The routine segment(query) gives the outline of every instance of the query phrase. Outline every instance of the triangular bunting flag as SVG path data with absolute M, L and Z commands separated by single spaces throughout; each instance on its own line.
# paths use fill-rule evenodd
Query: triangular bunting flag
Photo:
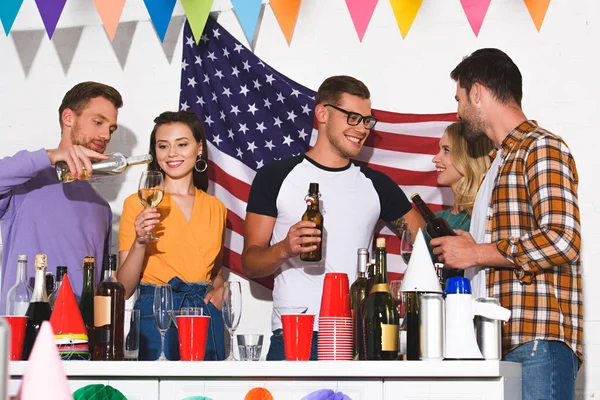
M 114 40 L 111 42 L 113 49 L 122 68 L 124 69 L 127 59 L 132 43 L 132 39 L 136 29 L 137 25 L 137 21 L 132 21 L 128 22 L 120 23 L 116 32 Z
M 270 0 L 271 7 L 277 19 L 281 29 L 288 43 L 288 45 L 291 44 L 291 40 L 297 19 L 301 2 L 301 0 Z
M 103 23 L 110 40 L 112 42 L 114 39 L 115 34 L 119 25 L 119 22 L 126 0 L 94 0 L 94 3 Z
M 196 43 L 198 44 L 200 40 L 214 0 L 180 0 L 191 28 Z
M 422 0 L 390 0 L 391 5 L 399 28 L 401 32 L 403 38 L 405 38 L 412 25 L 413 22 L 422 4 Z
M 49 38 L 51 39 L 67 0 L 35 0 L 37 6 L 41 16 L 47 33 Z
M 538 31 L 539 32 L 543 23 L 547 10 L 549 6 L 550 0 L 524 0 L 527 7 L 534 23 Z
M 28 76 L 35 58 L 40 47 L 44 34 L 44 30 L 12 31 L 11 33 L 15 46 L 15 47 L 20 59 L 22 67 L 26 76 Z
M 161 44 L 163 51 L 166 56 L 170 65 L 172 61 L 178 41 L 181 36 L 182 30 L 183 25 L 185 22 L 186 17 L 182 15 L 173 17 L 168 28 L 166 32 L 165 38 Z
M 378 2 L 378 0 L 346 0 L 346 3 L 360 41 L 362 42 L 365 33 L 373 13 Z
M 252 50 L 255 48 L 255 40 L 257 36 L 259 23 L 261 19 L 263 11 L 262 0 L 231 0 L 235 13 L 249 43 Z
M 161 42 L 163 42 L 173 13 L 176 2 L 176 0 L 144 0 L 144 2 L 148 11 L 152 22 Z
M 9 33 L 15 20 L 23 1 L 24 0 L 2 0 L 0 3 L 0 20 L 4 29 L 6 35 L 7 37 Z
M 60 28 L 56 29 L 52 40 L 62 65 L 64 73 L 67 75 L 83 31 L 83 26 L 78 26 L 80 27 Z
M 51 325 L 48 321 L 44 321 L 37 336 L 26 367 L 17 399 L 22 400 L 36 400 L 40 399 L 51 400 L 71 400 L 73 399 L 55 343 Z
M 471 27 L 477 37 L 488 9 L 490 4 L 491 0 L 461 0 L 461 4 Z

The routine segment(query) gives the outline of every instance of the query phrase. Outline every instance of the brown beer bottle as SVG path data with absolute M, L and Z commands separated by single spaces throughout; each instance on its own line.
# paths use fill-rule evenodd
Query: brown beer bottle
M 445 219 L 434 214 L 433 212 L 422 199 L 419 194 L 414 194 L 410 197 L 417 209 L 426 222 L 426 230 L 431 238 L 437 238 L 445 236 L 456 236 L 456 234 Z
M 302 217 L 302 221 L 308 221 L 313 222 L 317 225 L 315 228 L 321 231 L 320 235 L 321 241 L 313 243 L 303 244 L 302 247 L 308 247 L 316 245 L 317 249 L 313 251 L 299 254 L 302 261 L 313 262 L 320 261 L 322 258 L 322 245 L 323 217 L 319 208 L 319 183 L 310 183 L 308 195 L 305 200 L 307 205 L 306 211 Z

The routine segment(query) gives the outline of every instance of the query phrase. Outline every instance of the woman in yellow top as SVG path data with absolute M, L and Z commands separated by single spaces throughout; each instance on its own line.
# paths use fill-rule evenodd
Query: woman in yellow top
M 157 208 L 144 208 L 135 194 L 128 197 L 124 203 L 119 232 L 120 267 L 118 271 L 118 280 L 124 285 L 127 299 L 139 288 L 139 294 L 135 304 L 135 309 L 140 309 L 141 319 L 139 360 L 155 360 L 160 356 L 161 338 L 153 317 L 153 300 L 155 284 L 168 283 L 172 286 L 174 311 L 184 307 L 202 307 L 211 315 L 205 360 L 221 360 L 225 357 L 223 324 L 221 310 L 221 294 L 224 282 L 221 272 L 226 209 L 222 202 L 205 192 L 208 186 L 206 137 L 202 125 L 193 112 L 163 112 L 154 120 L 155 124 L 150 140 L 150 151 L 154 159 L 148 169 L 163 172 L 165 187 L 164 198 Z M 165 356 L 171 360 L 179 360 L 178 334 L 172 323 L 165 336 Z M 144 236 L 150 232 L 160 239 L 149 243 Z

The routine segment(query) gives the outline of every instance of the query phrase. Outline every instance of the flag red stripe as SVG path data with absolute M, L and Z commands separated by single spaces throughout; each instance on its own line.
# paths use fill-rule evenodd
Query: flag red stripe
M 242 236 L 244 235 L 244 219 L 240 218 L 238 215 L 233 212 L 228 210 L 226 220 L 226 227 L 237 233 Z
M 372 111 L 379 121 L 387 123 L 408 123 L 431 122 L 458 122 L 457 115 L 456 113 L 437 114 L 405 114 L 373 109 Z
M 249 184 L 230 175 L 213 162 L 209 160 L 208 172 L 208 176 L 210 180 L 217 183 L 225 188 L 234 196 L 246 203 L 249 196 L 250 188 Z
M 439 138 L 431 137 L 426 137 L 410 135 L 391 133 L 375 130 L 368 137 L 363 145 L 385 150 L 409 153 L 434 155 L 438 153 L 439 149 Z

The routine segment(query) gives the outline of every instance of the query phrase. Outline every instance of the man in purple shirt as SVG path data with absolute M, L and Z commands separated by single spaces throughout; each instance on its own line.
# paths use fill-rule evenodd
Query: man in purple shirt
M 87 181 L 82 180 L 84 167 L 91 174 L 91 160 L 102 160 L 107 158 L 103 153 L 117 127 L 118 110 L 123 104 L 120 93 L 112 87 L 97 82 L 84 82 L 75 86 L 65 94 L 59 110 L 59 118 L 61 129 L 61 141 L 56 149 L 23 150 L 10 157 L 0 159 L 0 225 L 3 243 L 0 312 L 4 313 L 6 309 L 6 295 L 16 278 L 17 257 L 21 254 L 27 255 L 30 261 L 28 276 L 33 277 L 33 261 L 36 253 L 48 254 L 48 270 L 54 273 L 57 265 L 69 266 L 69 278 L 77 297 L 81 294 L 83 279 L 82 264 L 85 256 L 95 256 L 97 266 L 101 265 L 103 256 L 110 248 L 110 238 L 112 214 L 108 203 Z M 59 183 L 53 166 L 59 161 L 64 161 L 78 180 L 67 184 Z

